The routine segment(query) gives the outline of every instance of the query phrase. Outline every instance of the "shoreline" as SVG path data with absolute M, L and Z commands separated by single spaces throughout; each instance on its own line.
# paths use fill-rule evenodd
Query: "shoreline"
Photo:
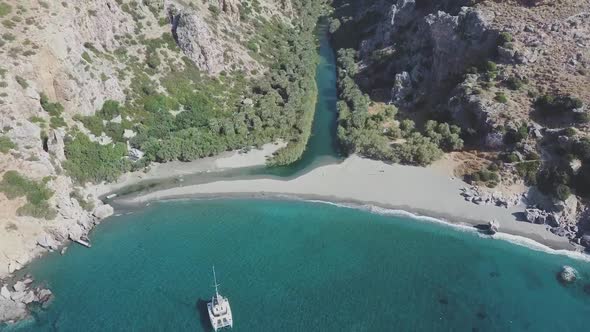
M 577 251 L 567 238 L 560 237 L 548 231 L 545 227 L 518 220 L 518 216 L 523 212 L 526 206 L 521 204 L 507 208 L 466 202 L 460 194 L 460 190 L 467 185 L 463 181 L 450 177 L 446 171 L 432 166 L 427 168 L 398 165 L 390 165 L 377 161 L 352 156 L 340 163 L 321 166 L 292 179 L 275 179 L 269 178 L 222 180 L 207 183 L 183 186 L 134 194 L 115 199 L 115 203 L 122 207 L 133 207 L 156 201 L 188 199 L 235 198 L 279 199 L 313 200 L 330 202 L 337 204 L 351 204 L 359 207 L 370 206 L 383 209 L 404 211 L 418 217 L 428 217 L 437 219 L 452 225 L 467 225 L 471 227 L 488 223 L 492 218 L 500 221 L 500 232 L 526 238 L 557 250 Z
M 442 214 L 432 210 L 425 210 L 417 209 L 407 205 L 396 206 L 390 205 L 383 205 L 379 203 L 367 201 L 349 200 L 331 196 L 322 196 L 310 194 L 300 195 L 296 195 L 285 193 L 271 193 L 263 192 L 259 193 L 237 192 L 226 192 L 228 193 L 205 194 L 185 194 L 147 201 L 137 202 L 120 202 L 118 206 L 124 208 L 133 209 L 146 207 L 155 202 L 198 200 L 246 199 L 269 200 L 303 201 L 307 202 L 333 205 L 345 208 L 357 209 L 377 214 L 384 214 L 394 216 L 406 216 L 412 219 L 443 224 L 450 227 L 461 227 L 478 233 L 476 226 L 485 224 L 488 221 L 481 220 L 469 219 L 457 216 Z M 576 253 L 572 244 L 564 238 L 558 237 L 556 239 L 543 237 L 542 234 L 534 232 L 523 232 L 517 231 L 503 232 L 504 228 L 496 234 L 506 234 L 519 237 L 525 239 L 531 240 L 540 245 L 556 251 L 566 251 L 570 253 Z

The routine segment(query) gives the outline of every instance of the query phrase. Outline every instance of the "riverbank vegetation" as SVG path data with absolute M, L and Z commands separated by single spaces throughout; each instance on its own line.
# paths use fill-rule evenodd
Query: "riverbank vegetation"
M 463 148 L 463 141 L 460 136 L 461 132 L 459 127 L 431 120 L 426 122 L 422 131 L 417 129 L 413 120 L 407 118 L 400 121 L 397 110 L 394 105 L 385 105 L 379 107 L 365 94 L 361 90 L 355 80 L 355 76 L 358 72 L 355 56 L 356 52 L 352 49 L 341 48 L 337 52 L 339 100 L 337 104 L 339 114 L 338 119 L 338 138 L 345 153 L 358 153 L 367 157 L 386 161 L 420 165 L 427 165 L 440 158 L 444 151 L 458 150 Z
M 129 161 L 122 160 L 126 153 L 125 144 L 128 140 L 131 147 L 143 151 L 145 156 L 136 164 L 145 165 L 152 161 L 163 162 L 174 160 L 189 161 L 227 151 L 276 141 L 282 139 L 289 144 L 275 153 L 269 165 L 286 165 L 299 159 L 304 150 L 310 134 L 314 115 L 317 90 L 315 83 L 315 73 L 317 62 L 317 43 L 314 29 L 322 8 L 322 2 L 317 0 L 296 0 L 293 5 L 298 17 L 290 24 L 276 18 L 269 20 L 258 17 L 256 35 L 252 37 L 252 56 L 269 69 L 265 74 L 252 77 L 238 68 L 234 71 L 221 73 L 218 77 L 210 77 L 203 73 L 186 57 L 170 57 L 166 54 L 177 54 L 181 52 L 169 34 L 155 39 L 139 39 L 146 47 L 148 55 L 144 64 L 126 53 L 124 49 L 115 52 L 115 56 L 126 62 L 131 71 L 121 72 L 119 76 L 130 76 L 132 81 L 125 104 L 109 101 L 94 115 L 76 117 L 93 136 L 109 136 L 113 143 L 105 148 L 79 132 L 71 132 L 71 139 L 66 142 L 66 169 L 78 182 L 112 181 L 131 167 Z M 51 114 L 56 113 L 54 105 L 46 102 L 44 107 Z M 133 133 L 126 137 L 125 132 Z

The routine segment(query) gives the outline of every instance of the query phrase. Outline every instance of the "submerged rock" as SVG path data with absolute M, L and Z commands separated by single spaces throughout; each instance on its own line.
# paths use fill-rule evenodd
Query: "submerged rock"
M 562 267 L 562 269 L 558 275 L 559 280 L 563 283 L 568 284 L 570 284 L 576 281 L 577 277 L 577 271 L 572 267 L 567 265 Z

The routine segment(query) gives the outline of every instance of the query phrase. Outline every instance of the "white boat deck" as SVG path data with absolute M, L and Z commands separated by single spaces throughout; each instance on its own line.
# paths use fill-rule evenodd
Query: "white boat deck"
M 208 314 L 213 328 L 216 332 L 219 329 L 227 327 L 233 327 L 233 319 L 230 305 L 228 299 L 220 295 L 218 291 L 218 285 L 216 279 L 215 273 L 215 269 L 213 268 L 214 279 L 215 285 L 215 295 L 212 299 L 211 302 L 207 303 Z

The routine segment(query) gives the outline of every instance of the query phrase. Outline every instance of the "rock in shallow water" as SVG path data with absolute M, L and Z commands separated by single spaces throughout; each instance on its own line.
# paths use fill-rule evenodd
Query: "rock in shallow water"
M 576 281 L 577 277 L 577 271 L 572 267 L 567 265 L 562 267 L 562 269 L 558 275 L 559 280 L 564 283 L 569 284 L 570 284 Z

